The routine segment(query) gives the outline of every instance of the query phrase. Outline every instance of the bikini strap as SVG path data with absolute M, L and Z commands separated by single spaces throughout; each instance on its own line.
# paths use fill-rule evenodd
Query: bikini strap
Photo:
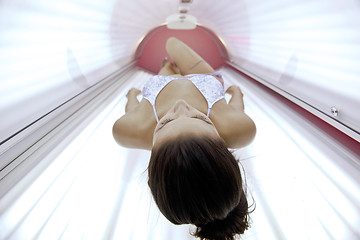
M 211 74 L 209 74 L 215 76 L 223 80 L 223 76 L 222 76 L 221 72 L 215 72 Z
M 157 123 L 159 122 L 159 119 L 157 113 L 156 114 L 155 104 L 152 104 L 153 109 L 154 113 Z
M 210 112 L 211 108 L 210 107 L 208 108 L 207 117 L 209 117 Z

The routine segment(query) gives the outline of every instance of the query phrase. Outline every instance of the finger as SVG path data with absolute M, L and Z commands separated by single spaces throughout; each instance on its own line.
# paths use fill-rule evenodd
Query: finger
M 235 86 L 232 86 L 228 87 L 229 88 L 225 91 L 229 93 L 230 93 L 235 89 L 233 87 Z

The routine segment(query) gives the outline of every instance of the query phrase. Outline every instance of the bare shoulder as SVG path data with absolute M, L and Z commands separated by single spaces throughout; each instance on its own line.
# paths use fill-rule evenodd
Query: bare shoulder
M 119 145 L 130 148 L 151 149 L 152 143 L 152 137 L 154 129 L 154 123 L 152 119 L 148 117 L 148 113 L 146 107 L 144 110 L 144 106 L 141 105 L 132 111 L 127 113 L 118 119 L 114 124 L 112 129 L 114 138 Z
M 237 111 L 232 109 L 228 106 L 224 107 L 216 111 L 212 119 L 220 135 L 225 141 L 229 148 L 240 148 L 246 146 L 252 142 L 256 134 L 256 126 L 254 122 L 245 112 L 241 111 Z

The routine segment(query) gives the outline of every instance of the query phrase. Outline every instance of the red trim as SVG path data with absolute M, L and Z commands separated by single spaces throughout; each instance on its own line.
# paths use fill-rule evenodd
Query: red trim
M 170 37 L 175 37 L 183 41 L 195 50 L 200 55 L 215 69 L 216 69 L 224 65 L 226 60 L 228 60 L 228 55 L 225 47 L 215 33 L 204 27 L 200 26 L 193 30 L 171 30 L 164 26 L 160 26 L 150 31 L 144 38 L 137 48 L 135 55 L 135 59 L 138 59 L 137 66 L 141 67 L 153 73 L 156 73 L 160 70 L 162 61 L 167 55 L 165 48 L 166 40 Z

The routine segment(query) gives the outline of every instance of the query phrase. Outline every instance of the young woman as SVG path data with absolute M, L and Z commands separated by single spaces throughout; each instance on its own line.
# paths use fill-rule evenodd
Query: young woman
M 137 89 L 130 89 L 127 95 L 128 101 L 125 108 L 126 114 L 116 121 L 113 128 L 113 134 L 116 141 L 121 145 L 126 147 L 148 149 L 152 151 L 148 171 L 149 179 L 148 183 L 156 203 L 160 210 L 168 220 L 175 224 L 193 224 L 198 227 L 194 235 L 202 239 L 232 239 L 237 234 L 242 234 L 248 227 L 248 220 L 249 208 L 243 185 L 238 163 L 228 149 L 244 147 L 253 140 L 256 130 L 255 124 L 244 112 L 243 95 L 239 87 L 233 85 L 227 89 L 227 93 L 232 94 L 228 104 L 224 98 L 224 85 L 221 74 L 215 72 L 213 68 L 188 46 L 176 38 L 169 38 L 166 44 L 166 50 L 174 63 L 165 60 L 159 74 L 149 79 L 142 90 L 143 100 L 139 102 L 136 96 L 142 92 Z

